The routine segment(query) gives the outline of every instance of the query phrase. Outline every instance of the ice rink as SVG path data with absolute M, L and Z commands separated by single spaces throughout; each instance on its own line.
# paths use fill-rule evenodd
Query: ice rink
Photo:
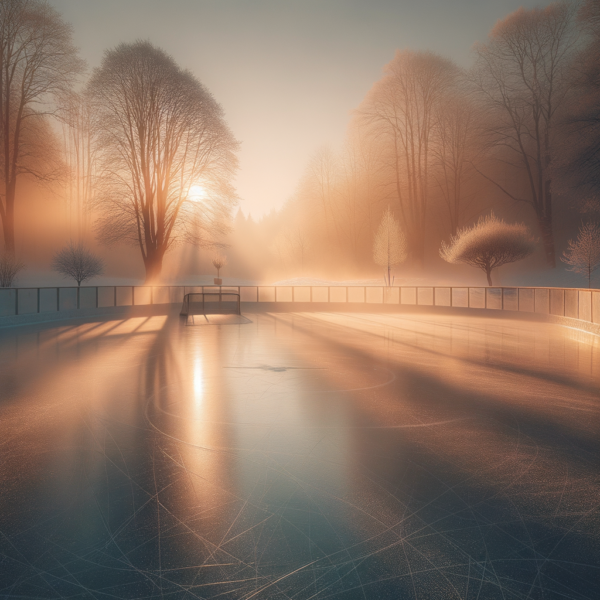
M 113 599 L 117 598 L 325 599 L 540 599 L 600 599 L 600 337 L 554 324 L 429 314 L 264 313 L 247 315 L 249 323 L 186 326 L 178 317 L 157 316 L 0 330 L 0 598 Z

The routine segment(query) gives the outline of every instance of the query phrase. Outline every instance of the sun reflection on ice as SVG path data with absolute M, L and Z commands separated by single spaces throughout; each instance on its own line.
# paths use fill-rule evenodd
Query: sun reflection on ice
M 196 406 L 202 405 L 204 398 L 204 393 L 205 379 L 201 354 L 198 353 L 194 360 L 193 377 L 194 402 Z

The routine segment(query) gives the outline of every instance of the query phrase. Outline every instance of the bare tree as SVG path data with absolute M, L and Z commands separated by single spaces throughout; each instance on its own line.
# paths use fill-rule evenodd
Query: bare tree
M 12 255 L 15 250 L 15 235 L 14 224 L 17 181 L 21 175 L 27 174 L 43 181 L 56 176 L 55 169 L 48 169 L 48 147 L 43 143 L 52 139 L 51 133 L 44 121 L 45 116 L 52 111 L 49 101 L 69 89 L 75 78 L 82 70 L 83 63 L 76 56 L 76 50 L 72 43 L 71 29 L 48 3 L 42 0 L 3 0 L 0 4 L 0 161 L 0 217 L 2 221 L 5 250 Z
M 227 257 L 223 255 L 217 254 L 219 255 L 215 255 L 212 259 L 212 263 L 213 265 L 217 270 L 217 278 L 221 277 L 220 276 L 220 270 L 227 265 Z
M 440 190 L 447 212 L 450 234 L 454 236 L 462 224 L 471 199 L 468 190 L 468 185 L 474 174 L 473 166 L 476 162 L 480 147 L 478 125 L 479 127 L 478 111 L 472 99 L 454 88 L 440 103 L 435 114 L 435 135 L 432 150 L 434 157 L 434 177 Z
M 0 287 L 11 287 L 13 284 L 19 272 L 24 268 L 24 264 L 18 261 L 12 254 L 4 253 L 0 258 Z
M 71 231 L 80 242 L 83 238 L 89 225 L 89 218 L 93 194 L 93 180 L 96 163 L 96 158 L 94 146 L 94 132 L 92 128 L 91 104 L 85 94 L 71 93 L 62 98 L 59 116 L 63 125 L 63 150 L 68 169 L 68 219 Z
M 229 230 L 230 211 L 237 200 L 231 181 L 237 165 L 234 153 L 238 145 L 224 121 L 222 110 L 210 94 L 192 74 L 179 68 L 172 58 L 148 42 L 119 45 L 105 54 L 101 67 L 94 72 L 88 90 L 94 104 L 93 110 L 99 155 L 98 204 L 102 214 L 99 223 L 99 237 L 105 244 L 124 240 L 139 246 L 146 270 L 146 281 L 151 282 L 160 277 L 164 254 L 177 243 L 186 242 L 206 247 L 218 246 L 217 238 Z M 191 186 L 201 186 L 204 192 L 201 202 L 189 194 Z
M 452 237 L 449 244 L 443 242 L 440 251 L 440 256 L 446 261 L 452 263 L 461 262 L 484 270 L 487 276 L 488 285 L 493 286 L 491 275 L 492 270 L 506 264 L 521 260 L 532 254 L 535 249 L 536 241 L 531 235 L 529 230 L 523 223 L 507 224 L 492 213 L 488 216 L 482 217 L 473 227 L 466 227 L 458 231 L 456 235 Z
M 52 265 L 53 269 L 65 277 L 72 278 L 77 282 L 78 288 L 85 281 L 102 274 L 104 270 L 104 265 L 102 260 L 82 245 L 70 242 L 67 246 L 55 254 Z
M 600 227 L 595 223 L 588 222 L 580 227 L 577 239 L 575 241 L 569 240 L 567 249 L 563 253 L 562 261 L 570 266 L 569 270 L 577 273 L 586 275 L 588 279 L 588 287 L 591 288 L 591 275 L 600 265 Z
M 359 108 L 362 123 L 369 131 L 372 137 L 386 148 L 386 166 L 389 173 L 390 196 L 396 200 L 399 214 L 408 239 L 408 246 L 414 257 L 422 263 L 424 258 L 426 224 L 431 182 L 432 142 L 434 134 L 434 114 L 440 100 L 453 81 L 458 69 L 449 61 L 432 53 L 396 52 L 395 58 L 385 67 L 385 75 L 371 90 Z
M 407 256 L 407 248 L 406 239 L 389 207 L 383 216 L 374 240 L 373 249 L 373 257 L 375 263 L 386 268 L 387 274 L 387 279 L 383 276 L 387 286 L 391 286 L 393 282 L 391 278 L 391 271 L 392 267 L 404 261 Z
M 579 22 L 586 36 L 586 43 L 573 61 L 572 70 L 573 75 L 572 82 L 576 91 L 576 97 L 569 103 L 570 113 L 567 119 L 572 136 L 571 145 L 573 151 L 565 171 L 576 176 L 573 183 L 594 199 L 587 204 L 594 204 L 596 213 L 600 207 L 597 199 L 600 192 L 600 0 L 586 0 L 579 11 Z
M 472 79 L 478 93 L 488 111 L 487 118 L 492 124 L 488 130 L 490 146 L 495 152 L 501 148 L 504 152 L 495 156 L 525 175 L 526 189 L 521 191 L 516 185 L 503 185 L 490 175 L 481 173 L 513 201 L 527 204 L 534 210 L 541 234 L 547 261 L 551 266 L 555 266 L 553 223 L 552 164 L 556 138 L 557 113 L 563 108 L 569 91 L 569 72 L 571 53 L 578 37 L 573 24 L 576 6 L 568 1 L 564 1 L 531 10 L 519 9 L 497 24 L 491 32 L 489 43 L 476 46 L 477 60 Z

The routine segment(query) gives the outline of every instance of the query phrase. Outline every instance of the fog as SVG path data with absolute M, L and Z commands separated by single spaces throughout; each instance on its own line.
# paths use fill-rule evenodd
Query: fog
M 584 285 L 588 282 L 562 262 L 569 240 L 576 240 L 582 225 L 598 219 L 597 105 L 600 95 L 596 75 L 600 40 L 597 1 L 519 7 L 513 2 L 483 4 L 466 20 L 456 16 L 474 8 L 467 2 L 425 3 L 418 9 L 378 4 L 371 10 L 359 5 L 322 7 L 311 3 L 275 9 L 269 2 L 256 4 L 252 12 L 232 1 L 221 7 L 179 1 L 169 17 L 160 3 L 144 3 L 145 19 L 134 20 L 135 2 L 122 5 L 32 1 L 3 4 L 2 22 L 18 24 L 15 46 L 24 52 L 1 58 L 15 76 L 3 75 L 2 134 L 2 253 L 23 265 L 13 285 L 71 284 L 52 269 L 53 256 L 70 241 L 87 248 L 104 261 L 104 272 L 86 283 L 211 283 L 217 274 L 211 263 L 216 252 L 228 257 L 221 274 L 224 284 L 337 281 L 382 283 L 388 271 L 395 283 L 484 284 L 486 275 L 461 258 L 451 265 L 440 258 L 440 245 L 454 243 L 492 213 L 508 223 L 523 223 L 537 242 L 529 257 L 496 268 L 493 282 L 500 285 Z M 388 211 L 407 250 L 401 259 L 384 267 L 374 261 L 373 249 Z M 53 26 L 47 47 L 37 48 L 46 58 L 32 71 L 27 61 L 27 33 L 42 23 Z M 225 37 L 215 38 L 228 13 L 232 17 Z

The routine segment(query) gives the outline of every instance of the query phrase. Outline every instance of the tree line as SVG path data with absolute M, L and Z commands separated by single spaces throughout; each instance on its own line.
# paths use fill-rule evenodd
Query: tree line
M 281 216 L 283 233 L 279 242 L 297 262 L 300 254 L 299 244 L 289 241 L 303 239 L 303 261 L 307 261 L 306 248 L 311 247 L 310 260 L 331 269 L 337 264 L 371 265 L 373 240 L 379 226 L 390 209 L 405 236 L 409 260 L 422 267 L 429 248 L 436 257 L 442 241 L 453 238 L 462 229 L 494 210 L 505 216 L 522 215 L 533 226 L 548 267 L 556 267 L 560 249 L 556 213 L 577 212 L 585 222 L 596 220 L 600 209 L 600 0 L 587 0 L 582 3 L 562 1 L 531 10 L 519 9 L 497 23 L 486 41 L 475 46 L 472 66 L 463 70 L 447 58 L 430 52 L 398 51 L 350 118 L 346 143 L 340 153 L 323 147 L 311 158 L 295 195 L 286 205 Z
M 102 243 L 127 242 L 138 248 L 144 263 L 147 283 L 160 278 L 164 254 L 178 244 L 186 242 L 206 247 L 218 247 L 229 227 L 231 209 L 237 201 L 231 181 L 237 166 L 236 152 L 238 144 L 227 125 L 221 107 L 193 74 L 180 68 L 170 56 L 149 42 L 140 41 L 107 50 L 100 66 L 86 80 L 84 62 L 79 58 L 72 40 L 72 29 L 45 0 L 1 0 L 0 5 L 0 219 L 3 229 L 3 261 L 18 266 L 15 215 L 20 200 L 19 191 L 23 178 L 31 178 L 42 184 L 58 183 L 65 188 L 77 237 L 67 248 L 79 248 L 93 213 L 95 233 Z M 190 191 L 194 186 L 205 191 L 202 203 L 195 201 Z

